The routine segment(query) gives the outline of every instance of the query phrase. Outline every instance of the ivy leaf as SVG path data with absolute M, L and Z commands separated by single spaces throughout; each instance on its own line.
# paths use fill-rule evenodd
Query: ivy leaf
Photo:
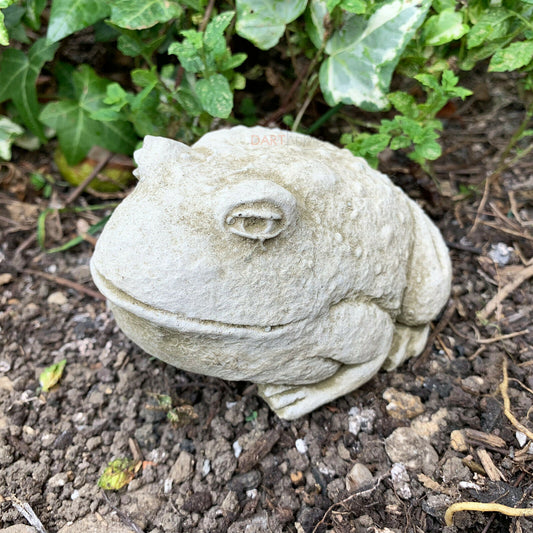
M 41 373 L 39 377 L 39 382 L 41 387 L 43 391 L 47 392 L 54 386 L 58 383 L 62 376 L 66 363 L 66 359 L 64 359 L 59 362 L 55 363 L 44 369 Z
M 467 48 L 473 48 L 481 45 L 489 41 L 492 41 L 506 36 L 508 32 L 510 19 L 513 15 L 513 13 L 503 8 L 491 8 L 485 12 L 469 31 L 467 37 Z
M 119 490 L 126 485 L 130 483 L 143 464 L 141 460 L 133 460 L 126 458 L 119 458 L 110 462 L 101 476 L 98 481 L 98 487 L 99 487 L 105 490 Z
M 496 51 L 490 62 L 488 70 L 491 72 L 497 72 L 510 71 L 518 69 L 529 64 L 533 58 L 533 40 L 512 43 L 507 47 Z
M 7 30 L 4 23 L 4 14 L 0 11 L 0 45 L 7 46 L 9 43 L 9 38 Z M 14 0 L 0 0 L 0 10 L 8 7 L 9 5 L 13 4 Z
M 52 5 L 46 39 L 50 43 L 56 42 L 69 35 L 77 31 L 90 26 L 96 22 L 108 16 L 110 12 L 109 3 L 105 0 L 53 0 Z
M 174 0 L 110 0 L 111 10 L 110 21 L 123 28 L 130 29 L 142 29 L 149 28 L 158 23 L 163 23 L 180 16 L 183 11 L 178 2 Z
M 19 50 L 9 48 L 3 51 L 0 66 L 0 79 L 4 81 L 0 85 L 0 103 L 8 99 L 12 100 L 24 125 L 44 143 L 46 139 L 43 128 L 38 119 L 40 108 L 37 98 L 36 85 L 37 78 L 44 64 L 53 58 L 58 44 L 48 45 L 43 37 L 34 43 L 27 54 Z
M 196 84 L 196 93 L 203 107 L 212 117 L 227 118 L 231 112 L 233 105 L 233 96 L 227 79 L 221 74 L 214 74 L 208 78 L 199 80 Z
M 0 158 L 9 161 L 11 158 L 11 147 L 15 139 L 24 133 L 24 129 L 20 126 L 4 116 L 0 116 Z
M 451 9 L 446 9 L 437 15 L 429 17 L 425 24 L 423 33 L 425 46 L 439 46 L 460 38 L 469 31 L 469 26 L 463 23 L 463 17 L 461 13 Z
M 227 47 L 224 32 L 232 20 L 235 13 L 234 11 L 228 11 L 217 16 L 212 19 L 207 26 L 203 37 L 203 41 L 205 50 L 208 54 L 212 54 L 215 59 L 222 56 L 226 51 Z
M 253 43 L 254 45 L 263 50 L 268 50 L 278 43 L 285 30 L 286 25 L 294 20 L 303 13 L 306 7 L 307 0 L 294 0 L 289 2 L 285 0 L 236 0 L 237 15 L 236 30 L 237 34 Z
M 44 108 L 39 117 L 42 122 L 56 131 L 61 148 L 69 164 L 74 165 L 83 159 L 91 148 L 96 145 L 103 147 L 113 152 L 130 154 L 135 146 L 137 139 L 131 124 L 123 120 L 105 121 L 97 121 L 91 117 L 99 111 L 108 108 L 104 101 L 107 96 L 107 86 L 110 82 L 98 77 L 89 66 L 83 65 L 73 76 L 73 82 L 75 89 L 75 97 L 47 104 Z
M 386 107 L 388 103 L 386 97 L 393 72 L 404 49 L 424 19 L 425 15 L 431 4 L 430 0 L 415 2 L 411 0 L 389 0 L 381 5 L 367 21 L 363 16 L 350 15 L 342 29 L 336 31 L 326 45 L 326 53 L 330 56 L 322 64 L 320 70 L 320 86 L 327 102 L 331 107 L 341 102 L 356 105 L 366 110 L 373 111 Z

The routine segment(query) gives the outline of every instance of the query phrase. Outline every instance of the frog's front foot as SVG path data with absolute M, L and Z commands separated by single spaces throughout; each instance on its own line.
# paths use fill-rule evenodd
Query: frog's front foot
M 368 362 L 356 365 L 344 365 L 331 377 L 317 383 L 309 385 L 278 385 L 258 384 L 258 393 L 267 403 L 272 410 L 282 419 L 291 420 L 298 418 L 325 404 L 354 390 L 372 378 L 382 366 L 386 355 Z

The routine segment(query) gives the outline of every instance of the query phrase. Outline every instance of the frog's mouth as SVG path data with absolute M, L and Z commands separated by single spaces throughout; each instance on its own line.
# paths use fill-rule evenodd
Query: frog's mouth
M 283 324 L 270 325 L 266 326 L 260 325 L 245 325 L 228 323 L 207 319 L 191 318 L 181 313 L 171 312 L 142 302 L 120 289 L 113 283 L 102 275 L 91 260 L 90 266 L 93 279 L 100 292 L 114 305 L 140 318 L 144 319 L 157 326 L 172 329 L 184 333 L 191 333 L 209 335 L 242 336 L 242 335 L 262 337 L 266 334 L 283 334 L 289 330 L 299 328 L 309 321 L 310 317 Z

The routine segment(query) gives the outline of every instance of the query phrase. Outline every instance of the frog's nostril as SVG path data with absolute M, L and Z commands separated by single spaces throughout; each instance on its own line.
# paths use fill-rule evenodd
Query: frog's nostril
M 248 180 L 224 189 L 219 197 L 218 210 L 219 219 L 225 230 L 242 237 L 262 241 L 276 237 L 296 219 L 296 201 L 290 192 L 273 182 L 265 180 Z

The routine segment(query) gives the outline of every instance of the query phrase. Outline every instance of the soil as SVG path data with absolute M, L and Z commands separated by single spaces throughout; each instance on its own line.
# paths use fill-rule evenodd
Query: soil
M 524 110 L 513 79 L 472 75 L 462 82 L 475 90 L 475 95 L 444 118 L 443 157 L 434 164 L 434 180 L 399 153 L 386 153 L 379 167 L 431 214 L 448 242 L 455 271 L 450 303 L 435 323 L 426 351 L 391 373 L 382 372 L 364 387 L 294 422 L 281 421 L 269 410 L 249 383 L 226 382 L 183 372 L 146 355 L 119 331 L 90 279 L 91 237 L 78 246 L 54 255 L 41 252 L 35 237 L 36 217 L 45 207 L 62 205 L 71 191 L 60 181 L 49 153 L 16 153 L 13 163 L 0 167 L 0 232 L 0 528 L 29 523 L 18 509 L 25 508 L 31 524 L 48 532 L 89 531 L 87 519 L 97 524 L 97 531 L 176 532 L 487 532 L 533 532 L 532 518 L 507 516 L 501 512 L 457 512 L 450 527 L 445 527 L 444 514 L 456 502 L 495 502 L 510 507 L 531 507 L 533 361 L 531 268 L 533 253 L 533 159 L 521 158 L 492 176 L 479 214 L 486 178 L 497 170 L 506 145 L 524 117 Z M 65 242 L 105 212 L 56 213 L 47 219 L 47 246 Z M 107 464 L 115 458 L 135 459 L 138 470 L 131 481 L 119 491 L 103 490 L 97 483 Z M 44 368 L 65 358 L 67 363 L 61 381 L 47 393 L 40 389 L 39 377 Z M 51 200 L 32 190 L 28 177 L 36 170 L 56 177 Z M 173 424 L 157 402 L 170 395 L 178 421 Z M 506 414 L 501 387 L 506 367 L 509 376 L 507 394 L 514 419 Z M 338 139 L 340 123 L 333 122 L 322 136 Z M 104 202 L 84 193 L 74 205 Z M 490 315 L 480 314 L 493 297 L 498 298 Z

